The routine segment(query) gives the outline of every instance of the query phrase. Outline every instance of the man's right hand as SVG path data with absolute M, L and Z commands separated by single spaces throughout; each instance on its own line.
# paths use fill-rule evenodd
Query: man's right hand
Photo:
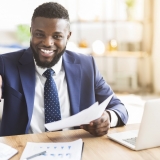
M 2 78 L 0 74 L 0 101 L 2 97 Z

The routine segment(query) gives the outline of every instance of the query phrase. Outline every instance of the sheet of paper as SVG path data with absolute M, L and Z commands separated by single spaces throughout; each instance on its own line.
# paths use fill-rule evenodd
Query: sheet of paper
M 0 143 L 0 160 L 5 160 L 9 159 L 13 156 L 19 151 L 15 149 L 10 146 L 3 143 Z
M 59 121 L 54 122 L 45 124 L 45 127 L 50 131 L 54 131 L 67 128 L 77 126 L 79 126 L 83 124 L 88 124 L 92 121 L 99 118 L 103 113 L 105 109 L 109 103 L 113 96 L 113 94 L 110 96 L 104 101 L 99 105 L 98 106 L 98 102 L 94 103 L 93 105 L 86 109 L 74 115 L 67 118 L 63 119 Z
M 25 160 L 26 158 L 31 156 L 37 153 L 44 151 L 46 151 L 47 152 L 43 155 L 38 156 L 33 158 L 35 160 L 81 160 L 83 146 L 83 142 L 82 139 L 78 139 L 78 140 L 70 142 L 66 142 L 48 143 L 39 143 L 27 142 L 27 144 L 23 152 L 20 160 Z

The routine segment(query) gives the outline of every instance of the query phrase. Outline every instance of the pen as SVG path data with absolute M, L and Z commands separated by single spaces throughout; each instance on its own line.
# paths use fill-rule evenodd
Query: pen
M 46 153 L 46 151 L 42 151 L 42 152 L 37 153 L 29 157 L 25 158 L 25 160 L 28 160 L 41 155 Z

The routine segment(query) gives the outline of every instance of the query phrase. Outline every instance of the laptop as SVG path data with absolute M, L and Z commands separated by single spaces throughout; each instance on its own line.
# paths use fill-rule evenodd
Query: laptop
M 108 134 L 108 138 L 117 142 L 133 150 L 141 150 L 156 147 L 160 146 L 160 99 L 156 99 L 152 100 L 146 101 L 142 118 L 139 130 L 134 130 L 122 132 Z M 136 114 L 135 115 L 136 117 Z

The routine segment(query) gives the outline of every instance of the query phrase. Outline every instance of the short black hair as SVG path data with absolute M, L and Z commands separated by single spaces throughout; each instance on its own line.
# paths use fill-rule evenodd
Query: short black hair
M 37 17 L 53 18 L 66 19 L 68 22 L 69 20 L 69 15 L 67 10 L 61 5 L 55 2 L 46 2 L 48 3 L 44 3 L 40 5 L 35 9 L 32 17 L 32 21 Z

